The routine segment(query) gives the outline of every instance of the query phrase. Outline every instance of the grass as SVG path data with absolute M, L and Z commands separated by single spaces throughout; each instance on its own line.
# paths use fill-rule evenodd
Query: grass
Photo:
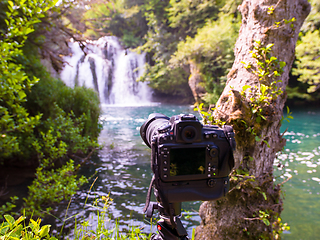
M 41 225 L 41 219 L 34 220 L 25 216 L 21 216 L 16 220 L 10 215 L 4 215 L 5 220 L 0 225 L 0 240 L 23 240 L 40 239 L 55 240 L 62 239 L 85 240 L 143 240 L 150 239 L 152 232 L 148 234 L 142 232 L 142 228 L 135 226 L 129 226 L 129 231 L 121 231 L 117 220 L 114 225 L 111 223 L 111 219 L 108 213 L 108 209 L 114 200 L 108 195 L 95 199 L 94 203 L 89 206 L 95 208 L 95 216 L 90 219 L 83 217 L 78 217 L 79 213 L 67 218 L 67 215 L 71 200 L 69 202 L 64 219 L 62 220 L 63 224 L 59 233 L 54 237 L 50 230 L 51 225 Z M 74 218 L 74 227 L 71 236 L 63 236 L 63 230 L 66 222 Z M 97 178 L 96 178 L 90 188 L 84 206 L 88 206 L 88 196 Z M 195 229 L 193 229 L 191 240 L 194 240 Z M 94 226 L 90 225 L 90 221 L 95 222 Z M 150 230 L 152 227 L 152 222 L 151 224 Z

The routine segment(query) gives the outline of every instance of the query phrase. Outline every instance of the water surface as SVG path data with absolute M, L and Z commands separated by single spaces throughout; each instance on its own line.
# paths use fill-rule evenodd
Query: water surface
M 75 214 L 86 219 L 90 219 L 92 226 L 95 226 L 96 210 L 92 205 L 93 200 L 108 194 L 113 198 L 113 203 L 109 209 L 111 219 L 117 219 L 121 229 L 127 229 L 131 225 L 145 226 L 145 232 L 155 231 L 144 217 L 143 212 L 146 196 L 152 173 L 150 167 L 150 159 L 151 150 L 144 144 L 139 132 L 140 127 L 146 120 L 150 113 L 158 112 L 170 116 L 182 113 L 195 113 L 192 106 L 162 105 L 129 107 L 111 106 L 102 106 L 103 113 L 101 117 L 103 128 L 98 141 L 104 146 L 93 159 L 94 164 L 89 164 L 80 172 L 88 176 L 94 176 L 89 184 L 72 199 L 67 216 Z M 319 239 L 320 233 L 320 152 L 320 110 L 292 109 L 294 119 L 288 124 L 285 120 L 281 132 L 283 132 L 288 128 L 285 134 L 287 145 L 283 151 L 275 161 L 275 170 L 276 182 L 282 182 L 290 178 L 284 185 L 284 210 L 282 214 L 283 221 L 288 223 L 291 227 L 290 231 L 282 235 L 285 240 L 312 239 Z M 182 207 L 184 216 L 183 223 L 190 235 L 193 227 L 199 225 L 200 219 L 197 213 L 200 201 L 183 203 Z M 60 206 L 60 219 L 64 218 L 66 204 Z M 91 183 L 98 177 L 90 193 L 87 193 Z M 284 165 L 279 169 L 278 164 Z M 110 227 L 114 226 L 111 220 Z

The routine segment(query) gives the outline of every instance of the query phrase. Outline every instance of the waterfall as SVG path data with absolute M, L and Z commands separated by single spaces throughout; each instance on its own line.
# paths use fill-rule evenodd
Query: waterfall
M 139 105 L 147 105 L 151 103 L 152 90 L 148 87 L 147 83 L 141 82 L 137 82 L 137 79 L 143 74 L 145 61 L 145 54 L 138 54 L 129 50 L 122 48 L 117 38 L 108 36 L 109 37 L 103 37 L 95 41 L 88 41 L 83 44 L 82 49 L 77 42 L 70 41 L 69 45 L 72 55 L 64 57 L 66 64 L 60 75 L 61 79 L 70 87 L 79 86 L 84 86 L 95 89 L 98 92 L 101 104 L 124 105 L 124 106 Z

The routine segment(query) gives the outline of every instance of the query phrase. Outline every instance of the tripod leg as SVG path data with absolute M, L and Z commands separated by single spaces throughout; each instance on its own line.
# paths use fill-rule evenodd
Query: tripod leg
M 176 224 L 176 228 L 177 234 L 181 237 L 186 237 L 188 235 L 186 230 L 183 225 L 180 219 L 181 218 L 176 217 L 175 220 Z

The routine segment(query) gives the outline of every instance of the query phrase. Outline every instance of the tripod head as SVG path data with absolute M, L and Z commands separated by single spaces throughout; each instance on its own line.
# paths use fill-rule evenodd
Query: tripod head
M 148 208 L 147 207 L 146 217 L 151 218 L 155 209 L 159 209 L 158 210 L 160 214 L 160 219 L 157 223 L 158 234 L 154 234 L 151 238 L 151 240 L 189 240 L 188 235 L 180 219 L 181 217 L 181 203 L 178 203 L 170 204 L 170 210 L 171 208 L 174 215 L 172 219 L 170 216 L 164 215 L 167 213 L 166 212 L 160 203 L 156 202 L 150 202 Z M 172 221 L 173 218 L 173 223 Z

